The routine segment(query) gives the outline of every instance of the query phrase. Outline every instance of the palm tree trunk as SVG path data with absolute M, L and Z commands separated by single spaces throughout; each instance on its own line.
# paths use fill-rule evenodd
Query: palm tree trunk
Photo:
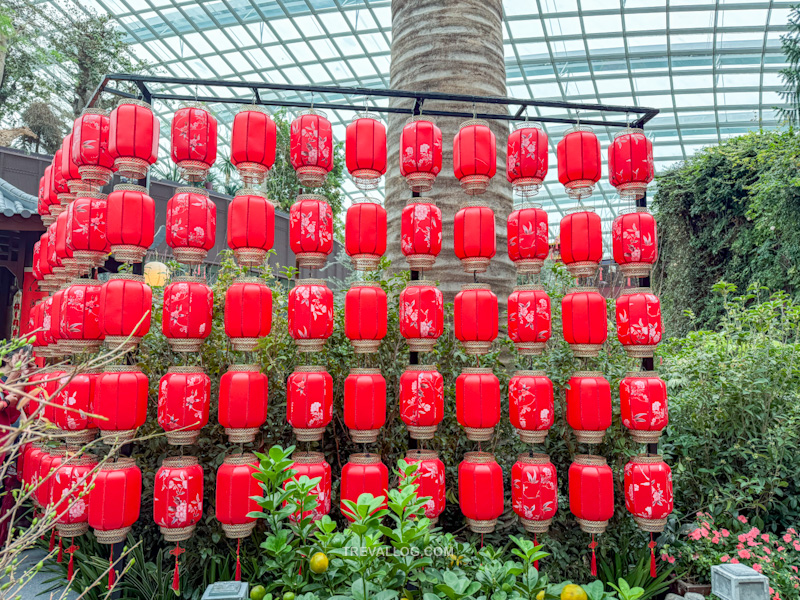
M 393 0 L 392 5 L 392 41 L 390 79 L 392 88 L 409 90 L 497 96 L 506 96 L 506 80 L 502 35 L 502 0 Z M 461 190 L 452 168 L 452 142 L 462 119 L 435 117 L 434 121 L 443 132 L 443 166 L 429 195 L 443 212 L 443 247 L 434 267 L 424 275 L 438 281 L 447 301 L 451 300 L 462 284 L 473 281 L 471 274 L 465 273 L 453 250 L 453 217 L 464 201 L 472 199 Z M 489 283 L 503 305 L 516 280 L 515 273 L 506 251 L 506 219 L 512 208 L 511 189 L 506 179 L 506 148 L 508 129 L 506 123 L 494 121 L 489 123 L 497 139 L 497 173 L 487 191 L 474 199 L 485 200 L 495 213 L 497 237 L 497 253 L 486 273 L 478 275 L 478 282 Z M 389 119 L 388 136 L 390 159 L 386 182 L 386 206 L 390 222 L 388 254 L 396 270 L 408 269 L 400 249 L 400 213 L 412 194 L 399 171 L 399 134 L 408 117 L 393 114 Z M 473 111 L 472 103 L 426 102 L 423 106 L 423 116 L 426 109 Z M 476 104 L 477 112 L 504 113 L 508 110 L 502 105 Z M 414 102 L 405 98 L 391 101 L 392 106 L 408 108 L 410 117 Z

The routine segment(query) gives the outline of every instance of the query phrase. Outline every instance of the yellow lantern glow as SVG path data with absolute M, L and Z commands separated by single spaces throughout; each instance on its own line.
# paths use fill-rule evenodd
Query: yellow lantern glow
M 144 277 L 147 284 L 152 287 L 164 287 L 169 277 L 169 270 L 166 264 L 156 261 L 145 264 L 144 269 Z

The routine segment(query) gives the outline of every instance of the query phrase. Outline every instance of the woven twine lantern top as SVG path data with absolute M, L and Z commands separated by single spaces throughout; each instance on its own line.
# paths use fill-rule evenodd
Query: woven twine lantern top
M 519 455 L 517 461 L 526 464 L 544 465 L 550 463 L 550 459 L 549 455 L 541 453 L 525 453 Z
M 47 450 L 47 453 L 53 456 L 63 457 L 67 455 L 66 447 L 62 446 L 57 447 L 53 448 Z
M 310 452 L 294 452 L 292 455 L 292 460 L 297 463 L 304 464 L 317 464 L 325 462 L 324 454 L 320 452 L 308 451 Z
M 630 288 L 622 291 L 621 296 L 627 296 L 639 294 L 652 294 L 651 288 L 647 287 L 640 287 L 636 288 Z
M 599 293 L 599 288 L 595 287 L 574 287 L 567 290 L 567 295 L 571 294 L 582 293 Z
M 600 377 L 604 377 L 603 372 L 599 371 L 576 371 L 571 374 L 571 377 L 593 377 L 595 378 Z
M 380 200 L 364 195 L 354 198 L 351 202 L 351 204 L 376 204 L 382 207 L 382 204 Z
M 488 127 L 488 122 L 482 119 L 473 118 L 467 120 L 460 123 L 459 128 L 460 129 L 471 126 L 484 126 Z
M 93 279 L 77 279 L 77 278 L 68 282 L 68 286 L 73 286 L 82 285 L 86 286 L 91 285 L 101 286 L 103 284 L 99 280 Z
M 535 377 L 546 376 L 546 372 L 543 370 L 519 370 L 514 372 L 513 376 L 533 376 Z
M 309 286 L 313 285 L 326 287 L 326 281 L 319 279 L 301 279 L 296 281 L 296 287 L 303 286 Z
M 223 461 L 223 464 L 238 465 L 252 464 L 256 462 L 256 456 L 251 453 L 239 453 L 226 456 Z
M 517 292 L 518 291 L 544 291 L 544 286 L 537 284 L 527 284 L 525 285 L 520 285 L 514 287 L 513 291 Z
M 579 454 L 574 457 L 574 463 L 586 466 L 603 466 L 607 465 L 606 459 L 602 456 L 594 455 Z
M 627 207 L 619 210 L 617 214 L 618 216 L 623 214 L 642 213 L 650 213 L 649 208 L 645 207 L 638 206 L 634 207 Z
M 629 371 L 631 372 L 626 372 L 625 377 L 650 378 L 658 378 L 659 376 L 657 371 Z
M 177 277 L 171 279 L 171 283 L 179 283 L 183 282 L 192 283 L 201 283 L 205 284 L 206 282 L 205 277 L 202 277 L 184 275 Z
M 428 204 L 435 205 L 435 201 L 429 197 L 425 197 L 419 196 L 421 197 L 413 197 L 409 199 L 406 203 L 406 205 L 421 204 Z
M 434 282 L 431 280 L 414 280 L 407 282 L 406 287 L 436 287 Z
M 210 197 L 209 191 L 204 188 L 194 187 L 180 187 L 175 189 L 175 195 L 183 193 L 194 193 L 205 196 L 206 198 Z
M 264 113 L 270 116 L 270 112 L 263 105 L 251 104 L 248 105 L 243 105 L 238 109 L 237 114 L 244 112 L 249 112 L 251 111 Z
M 256 364 L 233 364 L 228 367 L 227 372 L 260 372 L 260 366 Z
M 473 451 L 471 452 L 467 452 L 464 456 L 464 462 L 475 463 L 487 463 L 496 462 L 495 457 L 493 454 L 487 452 L 477 451 Z
M 620 130 L 614 135 L 614 139 L 626 135 L 639 133 L 644 134 L 643 129 L 639 128 L 627 127 Z
M 489 284 L 481 283 L 471 283 L 467 284 L 463 284 L 461 289 L 462 291 L 475 290 L 486 290 L 491 291 L 491 288 Z
M 66 464 L 70 465 L 83 466 L 99 462 L 96 455 L 88 453 L 86 454 L 77 455 L 73 453 L 65 453 L 68 462 Z
M 322 202 L 327 203 L 327 199 L 324 195 L 311 193 L 305 194 L 300 194 L 296 197 L 296 201 L 314 200 Z
M 169 367 L 167 373 L 198 373 L 205 374 L 204 368 L 197 366 L 183 365 L 181 366 L 175 366 Z
M 109 281 L 114 280 L 128 280 L 135 281 L 143 283 L 145 282 L 144 276 L 130 273 L 115 273 L 110 275 Z
M 81 198 L 96 199 L 103 200 L 107 199 L 107 194 L 102 193 L 97 191 L 83 191 L 76 194 L 76 199 Z
M 299 365 L 301 366 L 296 366 L 294 372 L 297 373 L 322 372 L 326 372 L 325 366 L 315 365 Z
M 484 207 L 488 208 L 489 204 L 485 200 L 475 199 L 470 200 L 465 200 L 460 203 L 461 208 Z
M 104 368 L 104 373 L 131 372 L 142 372 L 138 365 L 109 365 Z
M 576 132 L 594 132 L 591 126 L 586 125 L 574 124 L 569 128 L 565 130 L 563 135 L 565 136 L 571 133 Z
M 315 115 L 319 116 L 323 118 L 327 118 L 327 114 L 323 111 L 312 107 L 307 109 L 303 110 L 298 114 L 303 115 Z
M 133 105 L 142 107 L 147 108 L 152 108 L 150 104 L 140 99 L 136 99 L 130 98 L 132 99 L 123 99 L 118 102 L 117 106 L 126 105 Z
M 262 285 L 265 287 L 267 287 L 263 280 L 258 277 L 240 277 L 235 279 L 234 277 L 233 284 L 255 284 Z
M 438 459 L 438 454 L 435 450 L 427 449 L 415 449 L 413 450 L 409 450 L 405 457 L 406 460 L 427 460 Z
M 437 370 L 436 365 L 408 365 L 405 370 L 407 372 L 436 372 Z
M 250 188 L 245 187 L 237 191 L 235 197 L 246 196 L 254 196 L 266 199 L 267 197 L 266 193 L 261 190 Z
M 138 185 L 125 183 L 127 184 L 119 184 L 113 187 L 113 192 L 122 192 L 127 191 L 138 192 L 146 194 L 149 192 L 146 187 Z
M 84 115 L 94 114 L 97 115 L 107 116 L 110 114 L 108 110 L 93 107 L 89 107 L 84 109 L 81 114 Z
M 378 368 L 353 368 L 349 371 L 351 375 L 372 375 L 381 374 L 381 370 Z
M 592 213 L 595 212 L 595 207 L 591 206 L 579 205 L 580 206 L 573 207 L 566 210 L 566 214 L 570 214 L 590 212 Z
M 461 374 L 492 374 L 492 369 L 487 367 L 467 367 L 462 370 Z
M 349 456 L 348 462 L 352 464 L 363 465 L 367 465 L 376 464 L 380 463 L 380 455 L 374 454 L 360 453 L 356 453 Z
M 100 465 L 99 469 L 102 471 L 110 471 L 130 469 L 136 467 L 136 463 L 134 459 L 129 457 L 120 457 L 114 462 L 107 462 Z
M 379 283 L 374 281 L 359 281 L 351 283 L 350 289 L 357 288 L 372 288 L 376 287 L 380 288 L 381 287 Z
M 633 457 L 630 462 L 637 464 L 656 464 L 664 461 L 662 455 L 653 455 L 641 454 Z
M 171 468 L 178 468 L 191 466 L 199 464 L 197 457 L 191 456 L 176 456 L 174 457 L 166 457 L 162 463 L 162 467 Z

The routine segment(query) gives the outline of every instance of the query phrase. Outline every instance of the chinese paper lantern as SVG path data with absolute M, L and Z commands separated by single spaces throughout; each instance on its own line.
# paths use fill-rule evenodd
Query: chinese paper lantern
M 309 268 L 320 268 L 324 266 L 328 256 L 333 248 L 333 217 L 331 208 L 324 196 L 317 194 L 300 194 L 290 209 L 290 248 L 296 255 L 298 266 Z
M 657 229 L 655 218 L 646 208 L 640 207 L 633 212 L 624 212 L 615 218 L 612 227 L 612 243 L 614 259 L 625 277 L 645 277 L 649 276 L 652 266 L 656 261 L 658 256 Z
M 612 418 L 612 403 L 609 383 L 603 376 L 601 372 L 591 371 L 577 371 L 572 374 L 566 390 L 567 414 L 567 422 L 574 431 L 577 439 L 580 443 L 596 444 L 601 443 L 607 429 L 611 426 Z
M 72 249 L 73 256 L 85 272 L 96 266 L 101 266 L 110 250 L 107 235 L 107 195 L 92 192 L 80 194 L 68 207 L 67 214 L 66 244 Z
M 98 375 L 95 384 L 92 412 L 96 415 L 95 421 L 103 436 L 109 436 L 121 443 L 134 437 L 137 429 L 146 422 L 148 395 L 148 379 L 136 365 L 113 365 L 105 368 L 104 372 Z
M 385 508 L 387 504 L 386 499 L 388 495 L 388 469 L 381 461 L 381 455 L 361 453 L 350 454 L 347 464 L 343 467 L 341 477 L 341 509 L 345 517 L 352 521 L 351 513 L 344 503 L 349 500 L 355 503 L 362 494 L 370 494 L 375 498 L 383 497 L 384 501 L 380 508 Z
M 295 287 L 289 292 L 288 305 L 288 324 L 289 332 L 300 352 L 316 352 L 324 349 L 325 342 L 333 332 L 333 295 L 324 280 L 305 279 L 298 281 Z
M 652 357 L 656 346 L 661 341 L 663 329 L 660 308 L 660 302 L 657 296 L 653 294 L 649 288 L 631 288 L 623 291 L 621 296 L 616 301 L 617 336 L 629 356 L 638 358 L 645 357 Z
M 94 471 L 98 465 L 96 457 L 90 454 L 85 454 L 78 456 L 65 456 L 51 477 L 50 494 L 53 507 L 57 516 L 56 527 L 60 536 L 66 538 L 78 537 L 88 532 L 88 516 L 89 492 L 94 481 Z
M 412 191 L 422 193 L 430 191 L 434 181 L 441 169 L 442 163 L 442 137 L 441 130 L 432 122 L 421 117 L 411 117 L 403 128 L 400 137 L 400 172 L 407 182 Z
M 110 182 L 113 173 L 114 159 L 109 152 L 110 119 L 107 111 L 95 108 L 88 108 L 75 120 L 72 131 L 72 158 L 78 166 L 78 170 L 83 181 L 94 188 L 99 188 Z
M 114 462 L 106 462 L 99 466 L 94 482 L 94 486 L 89 493 L 88 524 L 93 530 L 98 542 L 102 544 L 114 544 L 125 540 L 133 525 L 139 518 L 142 494 L 142 473 L 133 458 L 121 457 Z
M 365 197 L 356 201 L 348 208 L 346 215 L 345 242 L 345 248 L 355 270 L 365 271 L 376 270 L 379 266 L 381 258 L 386 251 L 387 231 L 387 212 L 379 203 Z
M 503 512 L 503 475 L 502 470 L 492 454 L 483 452 L 467 452 L 459 466 L 458 473 L 458 482 L 459 502 L 461 510 L 464 515 L 471 530 L 476 533 L 490 533 L 494 531 L 497 520 Z
M 157 161 L 159 144 L 160 124 L 148 103 L 134 99 L 123 99 L 111 113 L 109 119 L 109 154 L 114 160 L 114 166 L 121 176 L 133 179 L 144 179 L 150 166 Z
M 47 258 L 47 247 L 49 239 L 49 234 L 46 230 L 40 237 L 39 244 L 39 251 L 38 255 L 34 254 L 34 257 L 37 261 L 37 269 L 41 276 L 39 283 L 39 289 L 43 291 L 51 291 L 54 287 L 54 283 L 52 269 Z
M 427 365 L 409 365 L 400 378 L 400 415 L 407 428 L 412 439 L 432 439 L 440 422 L 442 421 L 444 413 L 444 389 L 442 375 L 437 371 L 435 366 Z
M 51 214 L 60 214 L 69 203 L 75 199 L 75 195 L 71 193 L 62 172 L 61 165 L 63 161 L 62 150 L 58 149 L 55 154 L 51 166 L 52 187 L 56 194 L 60 206 L 53 205 L 51 208 Z
M 260 371 L 259 365 L 234 364 L 221 376 L 219 392 L 218 418 L 231 443 L 245 443 L 254 441 L 260 427 L 266 422 L 268 403 L 268 377 Z
M 386 294 L 378 282 L 361 281 L 352 283 L 345 297 L 345 335 L 351 342 L 354 353 L 371 353 L 378 350 L 381 341 L 387 333 L 387 299 Z
M 379 369 L 357 368 L 351 370 L 344 382 L 344 421 L 350 432 L 351 438 L 355 443 L 371 443 L 376 441 L 379 433 L 386 421 L 386 382 Z
M 43 357 L 49 357 L 51 354 L 51 349 L 47 347 L 54 341 L 50 335 L 51 319 L 51 308 L 53 300 L 53 296 L 48 296 L 40 302 L 39 314 L 37 322 L 38 330 L 34 341 L 34 345 L 37 349 L 37 355 Z
M 256 522 L 254 518 L 248 516 L 249 512 L 260 511 L 259 505 L 250 497 L 262 495 L 262 491 L 253 475 L 257 471 L 258 461 L 252 452 L 226 455 L 216 474 L 215 497 L 215 515 L 227 537 L 235 539 L 249 536 L 255 527 Z
M 542 266 L 550 251 L 548 216 L 546 212 L 536 205 L 517 209 L 510 213 L 507 220 L 508 256 L 514 262 L 518 274 L 536 274 L 540 273 Z
M 37 475 L 38 484 L 34 491 L 41 507 L 52 507 L 52 498 L 51 494 L 54 478 L 54 474 L 66 456 L 66 450 L 63 446 L 56 448 L 48 448 L 43 454 L 39 463 L 39 469 Z
M 346 160 L 346 165 L 356 187 L 364 191 L 377 189 L 381 178 L 386 171 L 387 152 L 386 141 L 386 128 L 376 115 L 368 112 L 358 114 L 347 127 L 345 148 Z
M 515 192 L 525 197 L 536 196 L 548 171 L 548 135 L 540 128 L 526 122 L 519 124 L 513 132 L 509 135 L 507 143 L 507 177 Z
M 260 184 L 264 182 L 269 171 L 275 162 L 276 152 L 277 129 L 275 123 L 267 112 L 260 107 L 252 105 L 244 108 L 236 115 L 233 122 L 231 140 L 231 162 L 236 167 L 243 182 L 247 185 Z
M 62 263 L 61 256 L 57 251 L 57 247 L 56 243 L 57 237 L 57 223 L 53 222 L 48 227 L 47 246 L 46 251 L 47 260 L 50 266 L 52 274 L 52 281 L 54 282 L 53 291 L 61 287 L 68 277 L 66 270 Z
M 206 180 L 208 172 L 216 160 L 217 152 L 217 120 L 207 111 L 198 107 L 184 107 L 175 112 L 171 125 L 171 158 L 181 171 L 184 178 L 189 182 Z
M 629 431 L 632 439 L 638 443 L 657 443 L 662 432 L 668 424 L 668 407 L 666 383 L 653 371 L 644 371 L 640 372 L 628 372 L 619 384 L 622 423 Z
M 162 323 L 162 330 L 171 348 L 178 352 L 198 352 L 211 332 L 214 300 L 212 290 L 203 279 L 195 277 L 178 277 L 165 287 L 164 292 Z
M 194 366 L 175 366 L 169 368 L 166 374 L 161 378 L 159 386 L 157 419 L 160 427 L 165 430 L 168 444 L 175 445 L 187 445 L 194 444 L 199 436 L 201 429 L 208 423 L 211 387 L 209 376 L 201 368 Z
M 31 270 L 33 277 L 37 284 L 44 280 L 43 278 L 39 264 L 39 262 L 41 259 L 41 238 L 35 242 L 32 249 L 31 266 Z
M 516 371 L 509 381 L 509 410 L 510 420 L 521 440 L 526 443 L 533 444 L 540 444 L 544 442 L 554 422 L 554 410 L 553 383 L 546 375 L 544 371 Z
M 82 372 L 84 373 L 68 374 L 58 379 L 54 386 L 57 393 L 53 401 L 56 405 L 53 409 L 53 423 L 59 428 L 61 436 L 65 437 L 68 443 L 80 445 L 89 442 L 94 438 L 96 431 L 96 425 L 89 415 L 92 414 L 92 405 L 98 374 L 93 372 Z
M 570 510 L 575 517 L 582 531 L 592 534 L 592 542 L 590 546 L 592 551 L 591 572 L 593 576 L 597 575 L 595 550 L 597 545 L 594 539 L 595 534 L 599 534 L 605 531 L 614 512 L 614 485 L 612 469 L 607 465 L 605 458 L 593 455 L 576 455 L 568 473 Z
M 435 450 L 419 449 L 409 450 L 405 457 L 405 461 L 409 464 L 417 464 L 418 467 L 414 474 L 418 487 L 417 496 L 421 498 L 429 498 L 424 507 L 426 517 L 430 520 L 432 525 L 436 524 L 446 505 L 445 467 Z
M 494 213 L 489 207 L 481 203 L 473 202 L 456 212 L 454 223 L 454 252 L 461 262 L 465 272 L 480 273 L 487 271 L 491 258 L 496 254 L 495 226 Z
M 153 511 L 154 519 L 166 541 L 180 542 L 190 538 L 202 515 L 203 503 L 203 471 L 196 457 L 190 456 L 166 457 L 156 474 L 153 495 Z
M 549 296 L 541 285 L 526 285 L 515 287 L 508 299 L 508 334 L 520 355 L 538 355 L 544 350 L 546 343 L 551 338 L 551 305 Z
M 412 270 L 422 270 L 433 266 L 442 246 L 442 216 L 441 211 L 430 199 L 417 197 L 410 200 L 403 209 L 401 217 L 401 250 Z
M 321 366 L 297 366 L 287 381 L 287 421 L 292 427 L 297 441 L 317 441 L 322 439 L 325 429 L 332 419 L 333 389 L 333 381 L 331 375 Z
M 83 270 L 82 266 L 74 256 L 74 251 L 67 242 L 67 237 L 69 222 L 69 216 L 67 209 L 58 215 L 55 224 L 55 248 L 56 254 L 63 268 L 58 270 L 62 272 L 65 282 L 76 276 L 80 275 Z
M 606 301 L 596 288 L 571 288 L 562 300 L 562 328 L 564 338 L 570 346 L 574 355 L 580 357 L 593 357 L 598 355 L 601 348 L 607 337 L 607 308 Z
M 323 112 L 311 110 L 302 112 L 292 123 L 290 127 L 290 160 L 302 186 L 311 188 L 323 185 L 326 177 L 333 167 L 333 137 L 331 124 Z
M 310 479 L 320 478 L 319 483 L 310 491 L 310 495 L 316 496 L 316 503 L 313 509 L 303 514 L 303 518 L 310 518 L 315 522 L 330 513 L 331 503 L 332 471 L 323 454 L 319 452 L 299 452 L 295 451 L 292 455 L 293 463 L 291 467 L 295 472 L 292 478 L 296 480 L 305 475 Z M 299 521 L 299 511 L 289 518 Z
M 64 353 L 64 349 L 61 345 L 60 326 L 61 318 L 60 320 L 61 303 L 63 296 L 63 289 L 59 289 L 51 295 L 52 300 L 48 305 L 50 319 L 49 336 L 49 346 L 56 351 L 52 356 L 59 356 Z
M 664 462 L 661 456 L 653 455 L 641 455 L 633 457 L 625 466 L 624 471 L 625 502 L 627 510 L 632 514 L 637 525 L 644 531 L 655 533 L 663 531 L 669 515 L 673 509 L 673 496 L 672 475 L 670 467 Z
M 401 335 L 406 339 L 411 352 L 428 352 L 433 350 L 437 340 L 443 334 L 443 296 L 440 290 L 431 281 L 417 280 L 410 281 L 400 294 L 399 301 L 399 326 Z
M 453 162 L 454 174 L 460 182 L 463 191 L 470 195 L 483 194 L 486 190 L 490 180 L 495 174 L 497 161 L 495 136 L 485 121 L 474 119 L 461 123 L 459 130 L 454 138 L 453 147 Z
M 580 200 L 591 195 L 597 182 L 601 177 L 601 154 L 600 143 L 597 137 L 589 127 L 577 125 L 567 131 L 557 145 L 557 156 L 559 181 L 564 185 L 569 198 Z
M 272 291 L 258 278 L 237 278 L 226 291 L 224 319 L 226 335 L 230 338 L 233 349 L 241 351 L 253 351 L 257 346 L 259 339 L 268 336 L 271 330 L 272 318 Z
M 498 333 L 498 299 L 487 284 L 468 284 L 463 286 L 461 291 L 456 295 L 454 303 L 454 324 L 455 336 L 463 345 L 467 354 L 485 354 L 491 350 L 492 344 Z
M 51 199 L 50 192 L 50 174 L 49 169 L 52 168 L 48 165 L 45 169 L 44 173 L 39 182 L 37 207 L 37 211 L 40 216 L 45 227 L 47 227 L 55 221 L 55 215 L 50 214 L 50 207 L 58 197 Z
M 191 265 L 203 263 L 210 249 L 214 247 L 216 240 L 216 204 L 210 200 L 208 191 L 202 188 L 177 188 L 167 205 L 166 230 L 166 242 L 172 248 L 175 258 L 180 262 Z
M 644 196 L 648 184 L 654 179 L 654 163 L 652 142 L 646 137 L 641 129 L 633 129 L 627 128 L 618 132 L 608 150 L 608 159 L 609 179 L 612 186 L 616 188 L 622 200 L 635 200 Z
M 227 242 L 239 264 L 246 267 L 260 266 L 263 262 L 274 243 L 275 215 L 275 207 L 262 192 L 250 189 L 242 189 L 236 195 L 228 207 L 227 234 Z
M 74 159 L 73 150 L 73 135 L 71 131 L 63 140 L 61 147 L 62 154 L 61 171 L 62 175 L 66 181 L 69 191 L 74 196 L 78 194 L 90 191 L 91 187 L 81 179 L 79 168 Z
M 152 305 L 152 292 L 150 287 L 145 284 L 142 276 L 122 273 L 114 275 L 100 287 L 100 326 L 107 346 L 111 348 L 121 347 L 124 351 L 135 348 L 150 328 Z
M 39 441 L 34 441 L 26 446 L 26 448 L 22 464 L 21 476 L 21 480 L 25 487 L 26 492 L 31 491 L 30 497 L 35 507 L 40 508 L 38 500 L 37 493 L 33 490 L 36 490 L 39 482 L 38 475 L 40 467 L 40 463 L 45 453 Z
M 106 235 L 111 252 L 118 261 L 135 263 L 142 262 L 147 250 L 153 245 L 155 226 L 155 202 L 148 194 L 146 188 L 136 185 L 129 185 L 117 185 L 107 199 Z
M 499 381 L 490 368 L 465 368 L 456 380 L 456 409 L 458 423 L 464 427 L 467 438 L 473 441 L 487 441 L 492 439 L 494 428 L 499 422 L 501 413 L 500 400 L 500 388 Z
M 558 508 L 558 491 L 556 470 L 547 454 L 521 454 L 512 468 L 512 506 L 514 511 L 518 516 L 526 531 L 534 533 L 546 533 Z
M 593 276 L 596 272 L 603 255 L 601 221 L 598 214 L 589 209 L 582 208 L 568 214 L 561 220 L 559 241 L 561 258 L 570 274 L 576 277 Z

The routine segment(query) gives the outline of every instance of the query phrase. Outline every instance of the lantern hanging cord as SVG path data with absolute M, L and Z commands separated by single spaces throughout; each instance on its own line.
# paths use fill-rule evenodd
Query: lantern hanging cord
M 476 108 L 476 104 L 474 100 L 473 99 L 472 105 L 473 119 L 476 119 L 477 117 Z

